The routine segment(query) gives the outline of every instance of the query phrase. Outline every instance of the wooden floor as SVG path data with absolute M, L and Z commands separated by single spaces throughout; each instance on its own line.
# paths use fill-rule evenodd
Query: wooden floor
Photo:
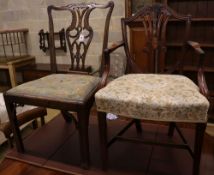
M 24 143 L 26 148 L 26 154 L 19 154 L 14 150 L 10 150 L 2 164 L 0 166 L 0 174 L 5 175 L 20 175 L 24 174 L 37 175 L 60 175 L 64 174 L 93 175 L 117 175 L 121 174 L 126 175 L 187 175 L 191 175 L 192 160 L 190 154 L 185 150 L 181 150 L 170 148 L 146 145 L 121 142 L 115 143 L 109 150 L 109 169 L 106 173 L 101 170 L 101 163 L 99 155 L 98 130 L 95 117 L 91 117 L 90 128 L 89 126 L 91 161 L 91 170 L 82 170 L 79 166 L 80 161 L 79 157 L 78 134 L 73 124 L 66 124 L 60 115 L 43 127 L 38 129 L 25 139 Z M 214 175 L 214 139 L 206 135 L 204 141 L 203 152 L 201 166 L 201 175 Z M 157 125 L 145 123 L 143 125 L 144 131 L 141 137 L 157 140 L 161 139 L 168 140 L 166 135 L 167 127 L 162 125 Z M 118 121 L 109 121 L 108 123 L 110 127 L 109 131 L 109 135 L 116 131 L 120 126 L 124 125 L 125 121 Z M 184 132 L 190 143 L 193 143 L 193 137 L 194 135 L 192 129 L 184 129 Z M 126 135 L 132 136 L 136 136 L 135 128 L 133 126 Z M 177 134 L 174 137 L 174 141 L 179 142 Z

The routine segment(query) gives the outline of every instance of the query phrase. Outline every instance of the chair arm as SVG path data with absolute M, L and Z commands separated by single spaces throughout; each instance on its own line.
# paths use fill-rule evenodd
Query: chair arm
M 113 43 L 111 47 L 104 50 L 104 52 L 107 52 L 109 54 L 116 50 L 117 49 L 122 46 L 124 46 L 124 42 L 122 41 L 120 41 L 116 43 Z
M 99 89 L 104 87 L 106 85 L 108 76 L 110 71 L 110 54 L 114 51 L 120 47 L 124 46 L 125 45 L 123 41 L 118 42 L 113 44 L 112 45 L 110 48 L 106 48 L 104 51 L 103 56 L 104 60 L 103 61 L 103 70 L 102 74 L 101 81 L 99 88 Z
M 201 48 L 199 43 L 197 42 L 191 41 L 187 41 L 187 44 L 193 48 L 197 54 L 206 54 L 204 52 Z
M 194 50 L 199 56 L 198 71 L 198 75 L 197 77 L 198 81 L 198 85 L 200 89 L 200 91 L 204 96 L 208 97 L 209 95 L 209 93 L 205 77 L 204 72 L 204 67 L 205 53 L 201 48 L 199 43 L 192 41 L 187 41 L 188 46 L 189 46 L 194 49 Z

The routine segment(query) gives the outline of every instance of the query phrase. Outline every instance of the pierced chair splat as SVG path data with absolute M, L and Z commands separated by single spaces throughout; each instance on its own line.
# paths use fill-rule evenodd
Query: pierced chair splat
M 193 159 L 193 175 L 199 175 L 200 161 L 204 131 L 206 127 L 207 117 L 207 112 L 209 107 L 209 103 L 206 98 L 208 92 L 203 72 L 204 53 L 197 47 L 197 43 L 186 41 L 190 27 L 191 19 L 189 15 L 185 16 L 176 13 L 164 4 L 157 4 L 148 5 L 144 7 L 133 16 L 129 18 L 125 18 L 121 19 L 122 25 L 123 41 L 106 50 L 104 55 L 109 58 L 111 53 L 118 48 L 123 46 L 127 57 L 127 64 L 126 75 L 112 81 L 107 86 L 100 90 L 95 95 L 96 106 L 97 104 L 100 139 L 101 154 L 103 165 L 103 169 L 107 169 L 108 157 L 108 147 L 117 140 L 136 142 L 164 146 L 168 146 L 183 149 L 187 149 Z M 186 36 L 184 33 L 184 46 L 182 49 L 182 55 L 184 56 L 188 45 L 196 51 L 196 61 L 199 60 L 198 69 L 198 86 L 190 79 L 183 75 L 177 75 L 173 73 L 182 73 L 184 60 L 189 58 L 176 60 L 174 67 L 164 75 L 163 72 L 165 70 L 163 62 L 166 50 L 166 42 L 165 38 L 167 22 L 172 17 L 178 20 L 186 21 Z M 135 120 L 142 120 L 156 122 L 166 122 L 170 124 L 168 132 L 169 138 L 173 136 L 173 131 L 176 129 L 181 137 L 182 144 L 150 141 L 133 138 L 128 138 L 122 135 L 132 124 L 136 124 Z M 144 28 L 146 39 L 144 51 L 152 63 L 149 74 L 143 74 L 134 61 L 130 52 L 128 42 L 128 28 L 134 21 L 141 22 Z M 108 140 L 107 129 L 106 113 L 111 113 L 133 120 L 129 124 L 110 140 Z M 192 150 L 187 141 L 178 127 L 178 123 L 195 124 L 195 136 L 194 149 Z
M 94 102 L 94 95 L 97 90 L 105 84 L 108 73 L 109 60 L 104 60 L 104 57 L 102 56 L 103 50 L 107 48 L 108 42 L 109 23 L 114 6 L 114 2 L 110 1 L 107 4 L 83 3 L 70 4 L 66 6 L 57 7 L 52 5 L 48 7 L 49 27 L 49 39 L 51 67 L 53 74 L 46 76 L 40 79 L 25 83 L 10 90 L 4 93 L 4 98 L 15 139 L 17 151 L 21 153 L 25 152 L 23 143 L 18 126 L 16 114 L 16 104 L 26 104 L 62 110 L 62 115 L 67 122 L 71 121 L 72 114 L 69 111 L 76 112 L 77 116 L 76 123 L 79 134 L 79 138 L 81 162 L 81 166 L 84 168 L 89 168 L 90 160 L 89 151 L 88 128 L 90 110 Z M 53 11 L 64 12 L 68 12 L 72 17 L 68 16 L 67 20 L 72 20 L 69 26 L 66 30 L 66 35 L 70 52 L 71 64 L 71 71 L 74 70 L 76 74 L 57 74 L 56 55 L 54 40 L 54 20 L 52 16 Z M 94 29 L 89 22 L 90 15 L 100 10 L 106 12 L 102 17 L 97 19 L 104 22 L 103 29 L 103 42 L 101 52 L 102 61 L 103 66 L 99 66 L 106 69 L 101 70 L 100 76 L 92 76 L 88 74 L 82 74 L 85 70 L 85 59 L 87 56 L 87 52 L 93 40 L 95 42 L 93 35 Z M 86 35 L 82 36 L 82 31 L 87 31 Z M 73 31 L 76 31 L 75 35 L 72 35 Z M 75 47 L 76 52 L 73 51 Z

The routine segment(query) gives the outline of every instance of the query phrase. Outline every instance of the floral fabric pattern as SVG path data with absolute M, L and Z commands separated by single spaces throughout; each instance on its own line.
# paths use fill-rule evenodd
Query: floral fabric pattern
M 8 94 L 12 95 L 25 96 L 30 97 L 39 98 L 69 102 L 84 101 L 91 92 L 94 92 L 98 85 L 99 85 L 100 79 L 99 77 L 95 77 L 86 75 L 60 74 L 52 74 L 34 81 L 28 82 L 11 89 L 11 90 L 7 91 Z
M 95 99 L 98 111 L 109 112 L 117 115 L 140 119 L 144 119 L 160 121 L 190 122 L 195 122 L 195 123 L 207 121 L 207 114 L 209 103 L 207 99 L 199 92 L 199 88 L 188 78 L 184 76 L 178 75 L 137 74 L 129 74 L 121 77 L 112 81 L 104 88 L 99 91 L 95 94 Z

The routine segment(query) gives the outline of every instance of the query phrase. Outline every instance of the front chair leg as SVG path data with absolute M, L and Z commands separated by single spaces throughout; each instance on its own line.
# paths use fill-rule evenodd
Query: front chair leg
M 199 175 L 200 173 L 200 162 L 202 150 L 203 142 L 204 133 L 206 128 L 206 124 L 204 123 L 200 123 L 196 124 L 195 141 L 194 146 L 194 150 L 193 167 L 193 175 Z
M 91 109 L 83 109 L 78 112 L 77 113 L 78 121 L 78 125 L 79 139 L 80 145 L 81 163 L 81 167 L 85 169 L 88 169 L 90 165 L 89 145 L 88 130 L 89 120 L 90 110 Z
M 21 153 L 24 153 L 24 147 L 20 131 L 17 118 L 16 115 L 16 104 L 12 102 L 9 101 L 5 95 L 4 96 L 5 104 L 7 109 L 8 115 L 11 125 L 14 136 L 14 137 L 16 144 L 17 151 Z
M 102 164 L 102 168 L 103 170 L 107 170 L 108 164 L 107 166 L 108 162 L 108 145 L 107 147 L 108 141 L 107 126 L 106 117 L 106 113 L 102 112 L 98 112 L 98 122 L 99 130 L 100 144 L 101 154 Z

